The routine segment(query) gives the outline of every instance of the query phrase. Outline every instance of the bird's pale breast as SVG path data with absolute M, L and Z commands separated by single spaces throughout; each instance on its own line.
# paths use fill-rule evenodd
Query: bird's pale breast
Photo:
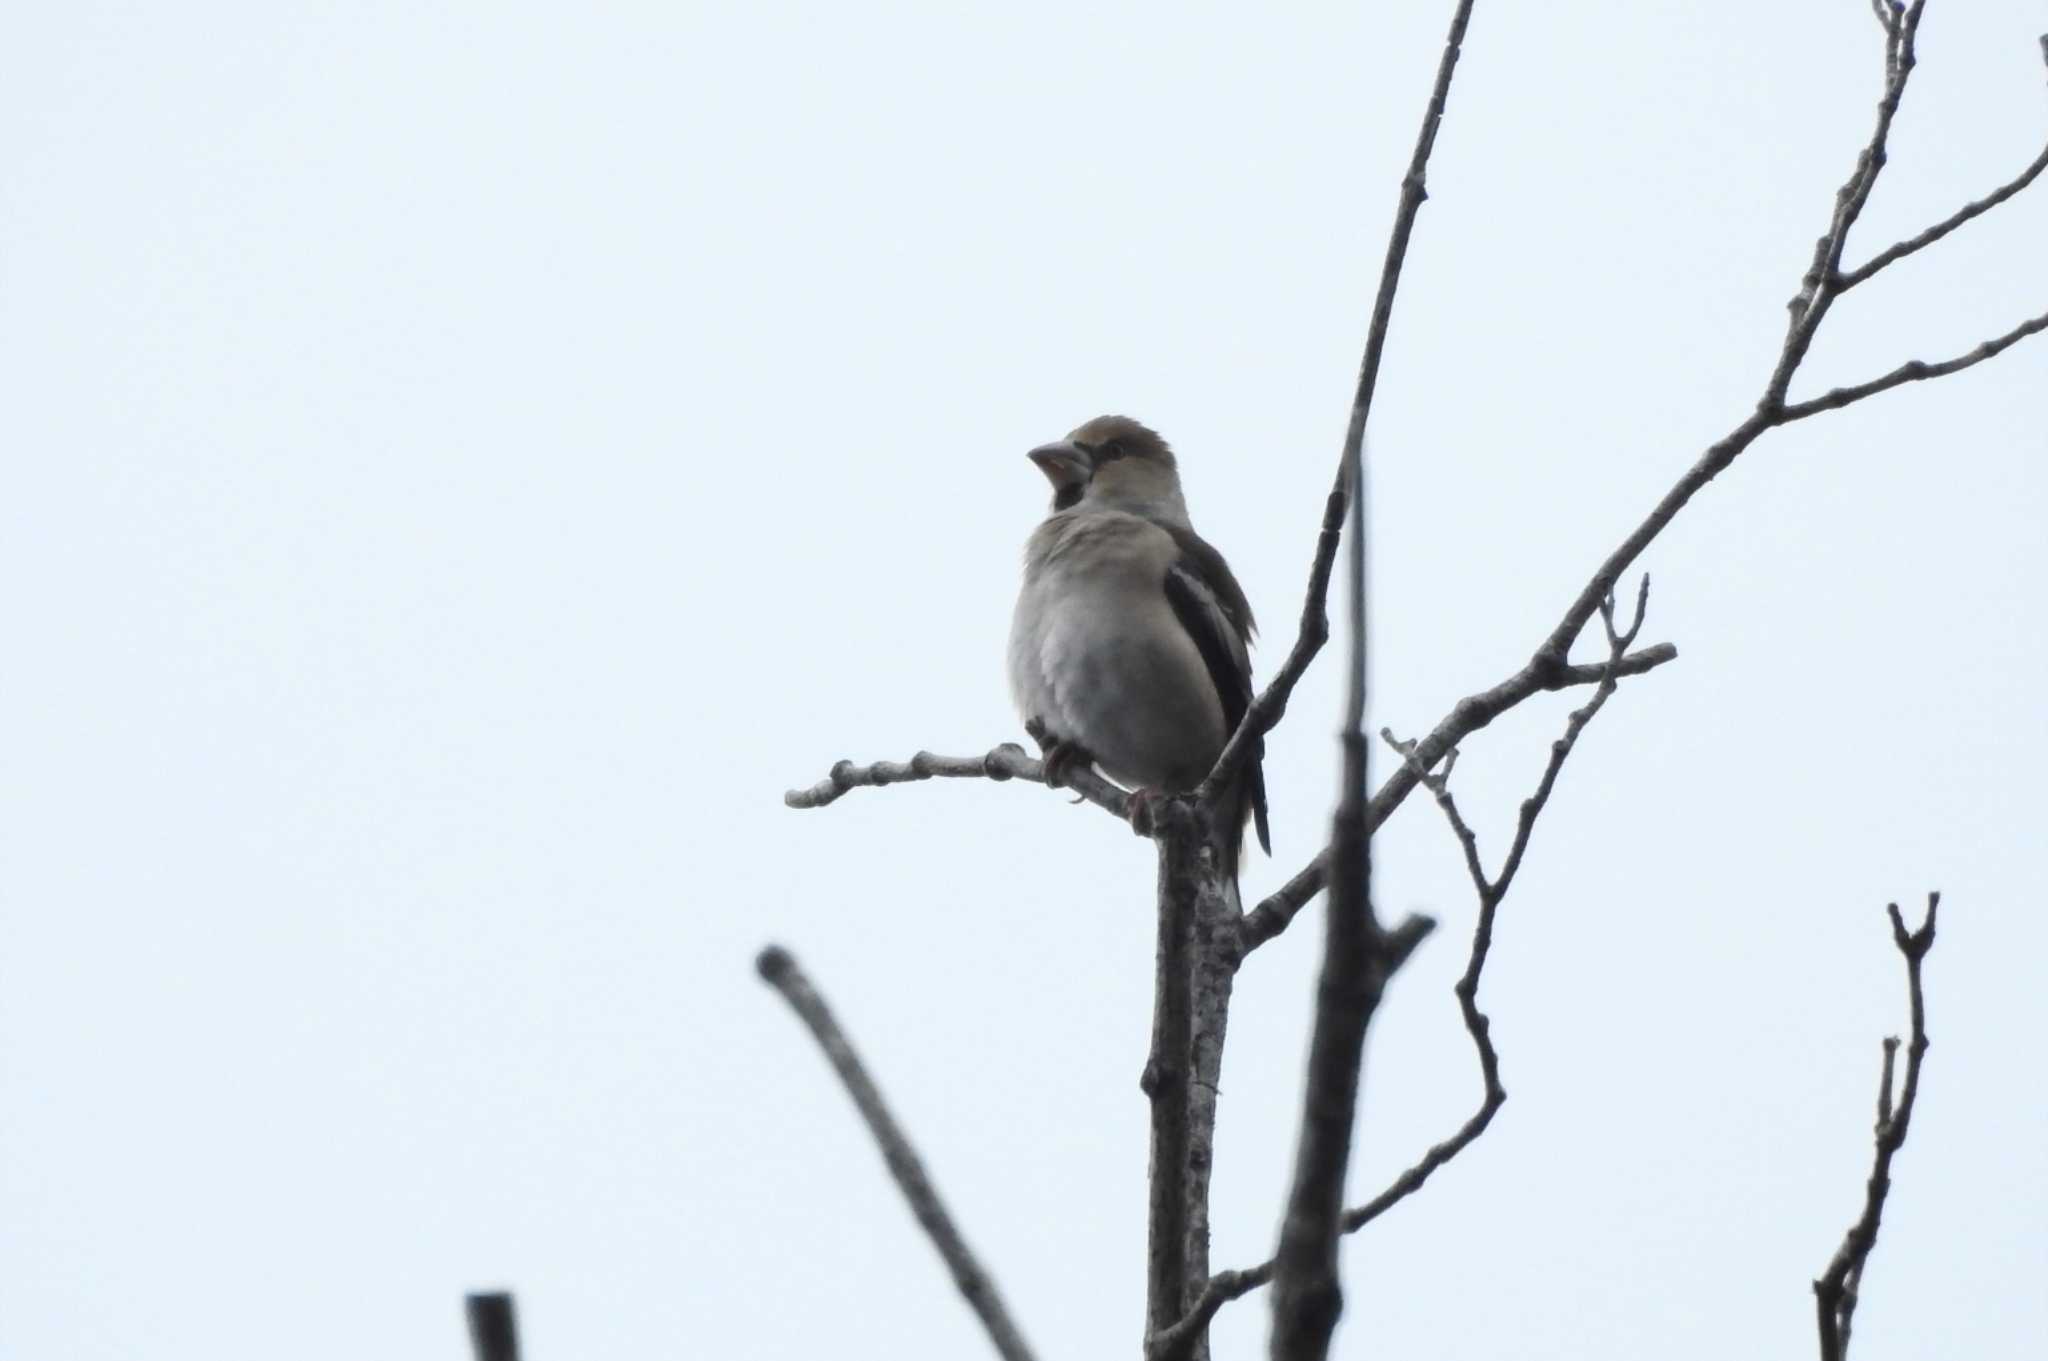
M 1169 534 L 1137 516 L 1099 512 L 1055 516 L 1038 529 L 1027 548 L 1025 578 L 1013 620 L 1008 661 L 1013 695 L 1024 717 L 1042 719 L 1054 736 L 1080 743 L 1113 779 L 1162 791 L 1191 788 L 1208 772 L 1225 739 L 1223 708 L 1199 651 L 1174 614 L 1163 590 L 1166 571 L 1179 552 Z

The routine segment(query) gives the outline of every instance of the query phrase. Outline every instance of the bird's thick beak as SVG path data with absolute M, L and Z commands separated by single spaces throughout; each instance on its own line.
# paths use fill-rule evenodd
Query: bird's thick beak
M 1056 490 L 1087 481 L 1092 474 L 1093 464 L 1087 453 L 1069 440 L 1041 446 L 1030 451 L 1028 456 L 1042 471 Z

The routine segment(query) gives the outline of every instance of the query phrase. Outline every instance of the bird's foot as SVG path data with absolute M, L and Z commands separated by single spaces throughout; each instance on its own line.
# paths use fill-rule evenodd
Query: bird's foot
M 1094 757 L 1078 744 L 1067 741 L 1054 741 L 1046 746 L 1043 758 L 1045 781 L 1048 786 L 1056 788 L 1067 787 L 1069 773 L 1077 767 L 1085 769 L 1093 764 Z
M 1146 787 L 1131 790 L 1127 798 L 1127 815 L 1134 832 L 1149 839 L 1156 834 L 1159 826 L 1159 808 L 1173 797 Z
M 1092 764 L 1094 757 L 1077 743 L 1053 736 L 1043 720 L 1034 718 L 1026 722 L 1026 731 L 1041 747 L 1045 783 L 1048 787 L 1059 788 L 1067 786 L 1068 773 L 1078 765 L 1084 768 Z

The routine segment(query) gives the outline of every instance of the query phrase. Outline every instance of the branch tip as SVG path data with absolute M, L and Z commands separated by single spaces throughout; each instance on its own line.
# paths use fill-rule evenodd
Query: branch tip
M 756 971 L 763 980 L 773 985 L 780 985 L 789 975 L 795 966 L 793 957 L 788 950 L 778 945 L 769 945 L 759 952 L 755 960 Z
M 1877 1241 L 1883 1209 L 1892 1184 L 1891 1164 L 1906 1140 L 1917 1098 L 1921 1068 L 1928 1047 L 1921 965 L 1934 940 L 1939 892 L 1929 893 L 1927 914 L 1918 928 L 1909 931 L 1897 903 L 1886 904 L 1894 944 L 1906 964 L 1911 1039 L 1903 1045 L 1897 1035 L 1882 1040 L 1882 1063 L 1871 1169 L 1865 1183 L 1864 1205 L 1821 1277 L 1813 1282 L 1821 1361 L 1845 1361 L 1859 1297 L 1861 1276 Z M 1903 1078 L 1897 1074 L 1897 1058 L 1903 1046 L 1905 1057 Z

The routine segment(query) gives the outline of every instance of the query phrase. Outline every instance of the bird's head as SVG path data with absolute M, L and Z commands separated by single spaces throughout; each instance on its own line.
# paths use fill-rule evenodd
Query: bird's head
M 1064 440 L 1034 448 L 1028 455 L 1054 486 L 1053 511 L 1059 512 L 1084 503 L 1094 507 L 1124 510 L 1154 518 L 1187 521 L 1174 455 L 1158 433 L 1128 417 L 1109 415 L 1092 419 L 1071 432 Z

